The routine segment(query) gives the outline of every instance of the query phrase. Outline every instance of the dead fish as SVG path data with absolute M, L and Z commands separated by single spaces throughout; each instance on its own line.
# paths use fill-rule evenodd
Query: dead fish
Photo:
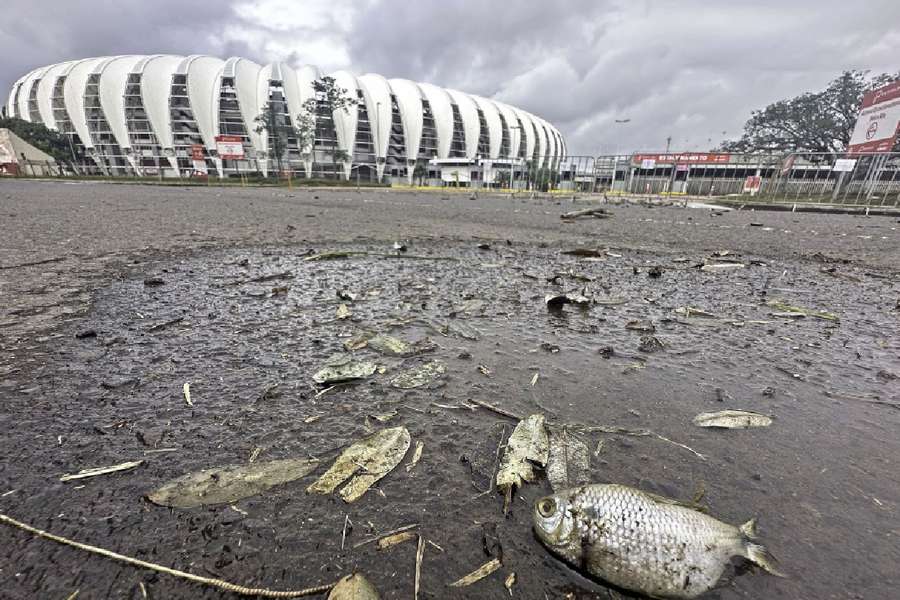
M 742 429 L 752 427 L 767 427 L 773 422 L 772 418 L 766 415 L 749 411 L 737 410 L 726 410 L 711 413 L 707 412 L 698 414 L 693 420 L 694 424 L 701 427 L 726 428 L 729 429 Z
M 551 552 L 577 567 L 622 588 L 660 598 L 693 598 L 715 587 L 732 555 L 743 556 L 772 574 L 778 575 L 773 557 L 764 547 L 756 543 L 755 521 L 751 520 L 739 527 L 724 523 L 672 500 L 617 484 L 595 484 L 569 489 L 536 501 L 533 514 L 535 534 Z

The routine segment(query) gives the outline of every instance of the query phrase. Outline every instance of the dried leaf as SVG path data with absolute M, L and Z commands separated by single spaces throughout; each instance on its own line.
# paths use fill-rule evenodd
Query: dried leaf
M 547 462 L 549 450 L 549 441 L 547 432 L 544 426 L 544 416 L 540 414 L 534 414 L 519 422 L 510 437 L 496 477 L 496 484 L 499 491 L 504 492 L 508 501 L 513 490 L 524 483 L 533 481 L 535 477 L 534 464 L 544 466 Z
M 414 353 L 415 349 L 413 345 L 395 337 L 383 334 L 378 334 L 368 340 L 368 347 L 373 349 L 382 354 L 394 356 L 408 356 Z
M 380 551 L 418 537 L 418 534 L 410 531 L 401 532 L 378 539 L 377 546 Z
M 353 476 L 348 484 L 341 489 L 340 495 L 348 504 L 358 499 L 375 483 L 398 465 L 408 450 L 410 443 L 410 435 L 406 428 L 401 426 L 382 430 L 374 433 L 355 443 L 343 451 L 330 468 L 314 483 L 307 488 L 308 493 L 330 494 L 345 481 Z
M 343 303 L 338 306 L 336 313 L 336 318 L 341 320 L 349 318 L 352 314 L 348 307 Z
M 394 387 L 402 389 L 410 389 L 422 386 L 428 384 L 437 379 L 445 373 L 446 369 L 445 365 L 438 361 L 432 361 L 409 370 L 402 372 L 393 379 L 391 383 Z
M 85 469 L 81 470 L 77 473 L 73 474 L 67 474 L 60 477 L 60 481 L 68 481 L 92 477 L 120 471 L 130 470 L 142 464 L 142 460 L 123 463 L 111 466 Z
M 358 573 L 354 573 L 341 579 L 329 593 L 327 600 L 380 600 L 380 596 L 372 584 L 362 575 Z
M 504 582 L 504 586 L 508 591 L 511 597 L 513 594 L 512 589 L 516 581 L 516 572 L 511 572 L 507 577 Z
M 495 558 L 479 567 L 479 568 L 449 585 L 451 587 L 466 587 L 482 579 L 498 570 L 502 567 L 500 560 Z
M 839 321 L 839 318 L 835 314 L 824 311 L 818 311 L 813 309 L 809 309 L 797 306 L 791 305 L 781 300 L 769 300 L 766 304 L 783 312 L 790 313 L 832 321 Z
M 229 503 L 261 493 L 275 486 L 296 480 L 312 472 L 319 464 L 317 460 L 301 459 L 284 459 L 246 465 L 229 465 L 190 473 L 172 480 L 147 496 L 150 501 L 159 505 L 180 508 L 191 508 L 199 506 Z
M 351 356 L 347 355 L 330 361 L 322 368 L 313 375 L 313 379 L 316 383 L 323 384 L 329 384 L 366 378 L 370 376 L 375 372 L 377 367 L 374 363 L 367 361 L 362 361 L 356 362 L 351 360 Z
M 183 393 L 185 401 L 188 406 L 194 406 L 191 398 L 190 387 L 190 383 L 183 383 Z
M 422 453 L 424 446 L 424 442 L 420 441 L 417 441 L 411 461 L 406 465 L 407 473 L 414 468 L 421 458 Z
M 738 410 L 725 410 L 716 412 L 698 414 L 693 420 L 694 424 L 701 427 L 709 427 L 735 429 L 742 429 L 752 427 L 767 427 L 772 423 L 773 419 L 769 416 L 753 412 Z
M 687 317 L 692 317 L 715 318 L 714 314 L 708 312 L 698 308 L 689 306 L 683 306 L 675 309 L 675 312 L 680 315 Z
M 347 351 L 352 351 L 361 349 L 367 346 L 369 340 L 375 335 L 371 332 L 362 332 L 346 340 L 343 345 Z
M 553 490 L 555 492 L 587 483 L 589 479 L 589 471 L 590 467 L 589 452 L 587 445 L 564 429 L 552 429 L 549 435 L 549 449 L 547 467 L 547 476 Z

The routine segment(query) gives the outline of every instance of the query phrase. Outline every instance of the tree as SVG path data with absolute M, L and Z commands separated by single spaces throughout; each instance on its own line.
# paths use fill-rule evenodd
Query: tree
M 267 133 L 270 148 L 276 159 L 279 173 L 283 172 L 283 156 L 288 146 L 288 138 L 296 136 L 296 130 L 285 116 L 277 111 L 271 101 L 262 107 L 260 113 L 254 120 L 256 124 L 254 131 L 258 134 Z
M 724 151 L 735 152 L 799 151 L 830 153 L 844 151 L 849 144 L 862 97 L 867 91 L 880 87 L 899 77 L 900 73 L 896 75 L 882 74 L 870 77 L 868 71 L 849 70 L 844 72 L 830 83 L 823 91 L 805 93 L 797 97 L 776 102 L 761 110 L 754 111 L 744 127 L 744 133 L 740 139 L 724 142 L 719 148 Z
M 333 116 L 335 112 L 340 111 L 348 112 L 356 107 L 358 100 L 348 95 L 348 90 L 338 86 L 334 78 L 325 76 L 313 81 L 317 112 L 331 120 L 334 137 L 329 136 L 330 142 L 329 154 L 332 160 L 332 165 L 336 174 L 338 161 L 345 162 L 351 159 L 346 151 L 337 149 L 336 129 L 334 125 Z
M 74 160 L 79 160 L 84 157 L 77 153 L 73 145 L 66 135 L 50 129 L 40 123 L 31 122 L 16 118 L 0 118 L 0 128 L 8 129 L 28 143 L 48 154 L 60 163 L 70 163 Z

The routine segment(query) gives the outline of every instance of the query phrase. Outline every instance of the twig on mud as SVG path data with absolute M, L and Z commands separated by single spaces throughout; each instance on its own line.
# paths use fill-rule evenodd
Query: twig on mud
M 654 433 L 654 436 L 661 440 L 682 448 L 687 450 L 694 454 L 702 460 L 706 460 L 705 456 L 694 450 L 687 445 L 676 442 L 658 434 Z
M 352 525 L 352 524 L 349 518 L 349 514 L 346 514 L 342 533 L 341 546 L 341 550 L 344 550 L 346 538 L 347 533 L 348 525 Z
M 254 278 L 243 280 L 239 280 L 223 284 L 223 286 L 235 286 L 250 283 L 261 283 L 275 280 L 294 279 L 294 273 L 287 271 L 278 273 L 260 276 Z
M 60 262 L 66 259 L 68 257 L 56 257 L 53 258 L 30 262 L 21 263 L 10 265 L 0 266 L 0 270 L 6 270 L 25 267 L 34 266 L 57 262 Z
M 598 218 L 608 218 L 612 216 L 606 209 L 597 207 L 584 209 L 565 213 L 559 216 L 561 219 L 566 220 L 574 219 L 587 216 Z
M 185 401 L 187 405 L 192 407 L 193 403 L 191 397 L 190 386 L 191 385 L 187 382 L 183 384 L 183 394 Z
M 20 529 L 46 539 L 120 562 L 166 574 L 183 579 L 242 595 L 275 598 L 287 598 L 322 594 L 334 587 L 336 583 L 322 585 L 299 590 L 290 590 L 280 591 L 261 588 L 249 588 L 219 579 L 204 577 L 123 555 L 98 547 L 85 544 L 63 537 L 52 534 L 16 520 L 4 514 L 0 514 L 0 522 Z
M 155 332 L 163 329 L 167 327 L 184 321 L 184 317 L 177 317 L 179 318 L 172 319 L 168 321 L 151 326 L 147 331 L 150 332 Z
M 421 568 L 425 545 L 425 541 L 420 532 L 418 539 L 418 543 L 416 555 L 414 585 L 414 600 L 418 599 L 420 586 Z
M 419 527 L 418 522 L 413 524 L 407 525 L 384 533 L 374 537 L 369 538 L 358 543 L 353 546 L 354 549 L 367 545 L 394 534 L 410 530 Z
M 516 420 L 522 420 L 523 417 L 515 413 L 494 406 L 485 402 L 470 398 L 467 401 L 502 416 Z

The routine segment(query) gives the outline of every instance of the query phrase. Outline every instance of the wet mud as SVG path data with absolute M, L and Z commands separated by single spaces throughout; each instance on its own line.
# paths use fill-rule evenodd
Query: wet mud
M 700 489 L 711 514 L 733 524 L 759 517 L 761 538 L 789 577 L 776 579 L 738 561 L 710 598 L 891 598 L 898 584 L 900 476 L 900 318 L 896 272 L 870 257 L 878 248 L 854 249 L 857 224 L 876 229 L 895 247 L 893 221 L 834 216 L 784 216 L 779 230 L 835 228 L 830 241 L 844 237 L 845 247 L 768 247 L 749 217 L 726 213 L 715 224 L 733 227 L 674 248 L 660 240 L 678 222 L 711 221 L 706 211 L 621 207 L 605 222 L 560 224 L 557 216 L 569 208 L 538 200 L 520 204 L 542 231 L 473 217 L 450 227 L 426 205 L 421 216 L 403 197 L 380 196 L 399 205 L 350 232 L 333 214 L 319 233 L 299 229 L 306 239 L 230 239 L 228 223 L 194 241 L 81 248 L 86 257 L 68 272 L 50 263 L 0 271 L 6 293 L 16 289 L 17 312 L 4 311 L 0 389 L 0 511 L 44 529 L 162 565 L 251 586 L 285 589 L 328 583 L 356 569 L 364 573 L 387 599 L 412 597 L 416 542 L 381 550 L 363 540 L 414 523 L 425 538 L 421 597 L 508 598 L 503 579 L 515 571 L 514 598 L 630 598 L 582 576 L 547 553 L 531 532 L 531 503 L 550 489 L 545 477 L 519 490 L 504 518 L 502 495 L 485 492 L 485 456 L 516 421 L 471 402 L 475 400 L 521 416 L 542 412 L 551 423 L 569 423 L 591 450 L 590 476 L 689 501 Z M 140 582 L 152 598 L 227 598 L 228 594 L 116 564 L 6 528 L 0 530 L 0 597 L 57 599 L 80 589 L 79 598 L 141 598 Z M 145 495 L 183 473 L 229 464 L 306 456 L 325 459 L 314 474 L 229 505 L 172 510 L 149 503 Z M 354 503 L 304 492 L 342 448 L 376 429 L 401 425 L 425 445 L 420 462 L 407 471 L 403 463 Z M 327 388 L 311 378 L 333 356 L 344 352 L 383 367 L 366 380 Z M 702 429 L 691 423 L 695 414 L 739 408 L 773 416 L 771 427 L 744 430 Z M 348 352 L 344 343 L 365 332 L 382 332 L 418 344 L 412 356 L 390 356 L 366 347 Z M 446 365 L 446 372 L 422 388 L 399 389 L 390 383 L 401 372 L 435 359 Z M 143 459 L 134 470 L 63 483 L 62 473 Z M 502 559 L 502 569 L 466 589 L 447 586 L 492 558 Z M 746 268 L 706 273 L 698 267 L 722 248 Z M 834 314 L 839 320 L 788 316 L 768 303 L 775 301 Z M 506 199 L 444 201 L 493 215 Z M 590 305 L 565 304 L 549 310 L 544 298 L 567 293 L 590 298 Z M 40 287 L 69 289 L 74 300 L 41 301 Z M 347 259 L 307 260 L 317 252 L 349 252 Z M 600 432 L 599 427 L 651 431 L 645 436 Z M 563 254 L 574 248 L 599 249 L 592 258 Z M 190 383 L 193 407 L 184 402 L 183 384 Z M 406 239 L 406 252 L 393 250 L 396 239 Z M 421 233 L 402 224 L 423 221 Z M 599 226 L 619 233 L 597 236 Z M 478 241 L 459 233 L 478 230 Z M 351 316 L 337 318 L 342 303 Z

